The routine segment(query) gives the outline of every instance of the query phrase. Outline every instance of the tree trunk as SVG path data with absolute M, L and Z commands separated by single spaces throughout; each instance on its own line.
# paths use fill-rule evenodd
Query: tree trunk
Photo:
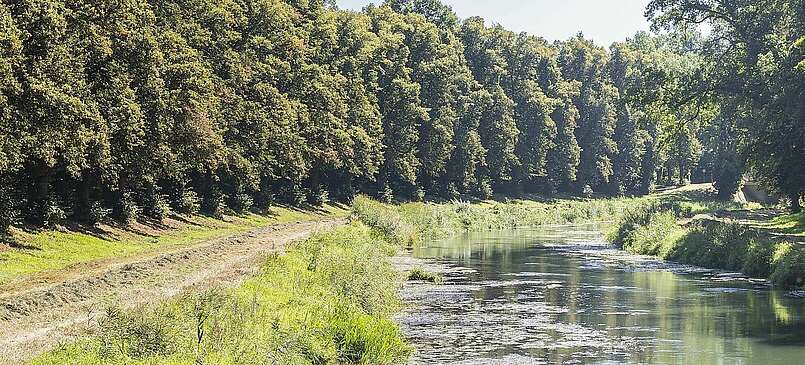
M 30 223 L 39 224 L 45 223 L 47 219 L 47 210 L 50 203 L 50 191 L 51 169 L 43 164 L 36 164 L 31 169 L 31 176 L 33 180 L 33 186 L 30 186 L 27 218 Z

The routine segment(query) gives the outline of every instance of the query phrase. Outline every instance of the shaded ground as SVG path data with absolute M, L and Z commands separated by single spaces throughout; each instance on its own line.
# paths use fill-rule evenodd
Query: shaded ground
M 236 285 L 255 272 L 266 255 L 282 250 L 290 242 L 308 237 L 312 233 L 346 223 L 344 219 L 325 219 L 321 221 L 277 224 L 243 233 L 205 241 L 148 257 L 139 257 L 124 263 L 118 262 L 101 264 L 70 280 L 58 283 L 47 283 L 1 293 L 0 301 L 0 364 L 21 362 L 60 343 L 78 338 L 94 325 L 94 320 L 110 306 L 134 307 L 162 301 L 185 292 L 214 287 Z

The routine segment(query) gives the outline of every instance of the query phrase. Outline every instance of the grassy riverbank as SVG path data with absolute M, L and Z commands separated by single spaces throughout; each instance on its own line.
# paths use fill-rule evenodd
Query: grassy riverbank
M 783 288 L 802 288 L 805 284 L 805 253 L 799 244 L 788 242 L 785 237 L 778 237 L 756 227 L 735 222 L 717 220 L 707 217 L 692 219 L 691 212 L 681 208 L 678 202 L 666 203 L 648 202 L 629 209 L 615 226 L 609 236 L 610 243 L 633 253 L 653 255 L 669 260 L 710 268 L 739 271 L 754 277 L 767 278 L 773 285 Z
M 105 260 L 119 260 L 131 257 L 189 245 L 199 242 L 226 236 L 274 224 L 348 216 L 348 210 L 335 204 L 313 209 L 297 209 L 274 206 L 268 214 L 250 214 L 239 216 L 226 216 L 221 219 L 203 216 L 181 216 L 175 215 L 160 222 L 134 222 L 128 225 L 66 226 L 51 230 L 28 231 L 16 228 L 4 243 L 0 243 L 0 289 L 7 289 L 16 282 L 47 280 L 59 280 L 62 271 L 78 265 Z
M 707 267 L 741 270 L 756 276 L 768 277 L 778 285 L 790 287 L 801 285 L 804 257 L 793 244 L 768 241 L 755 230 L 742 226 L 689 220 L 695 215 L 738 208 L 735 204 L 714 202 L 696 188 L 634 199 L 528 201 L 522 200 L 474 202 L 385 204 L 360 196 L 353 204 L 351 225 L 317 235 L 268 260 L 260 273 L 238 288 L 187 295 L 156 307 L 108 311 L 95 330 L 82 341 L 63 346 L 34 360 L 32 364 L 192 364 L 201 363 L 234 364 L 246 359 L 258 359 L 277 364 L 388 364 L 404 362 L 411 350 L 399 328 L 389 318 L 399 307 L 397 290 L 404 279 L 439 281 L 438 277 L 414 270 L 406 274 L 394 271 L 387 259 L 401 247 L 412 246 L 424 240 L 443 238 L 468 230 L 480 231 L 554 224 L 581 223 L 617 220 L 615 232 L 609 235 L 614 243 L 627 250 Z
M 299 244 L 285 254 L 270 258 L 265 264 L 260 274 L 233 290 L 188 295 L 156 308 L 129 310 L 112 309 L 100 320 L 97 333 L 83 341 L 61 347 L 34 360 L 31 364 L 198 364 L 202 363 L 227 364 L 262 362 L 278 364 L 389 364 L 403 362 L 410 350 L 397 326 L 387 317 L 399 307 L 396 293 L 403 276 L 394 271 L 386 258 L 397 249 L 360 222 L 320 234 Z
M 394 242 L 404 246 L 416 245 L 419 241 L 445 238 L 463 231 L 483 231 L 520 228 L 552 224 L 566 224 L 610 221 L 619 218 L 627 208 L 640 203 L 644 198 L 582 199 L 484 201 L 471 203 L 457 201 L 445 203 L 407 203 L 399 205 L 384 204 L 365 197 L 357 197 L 353 205 L 353 215 L 370 226 L 386 234 Z
M 267 261 L 260 274 L 236 289 L 187 295 L 156 307 L 133 309 L 110 309 L 92 332 L 82 341 L 63 346 L 35 359 L 32 364 L 80 363 L 85 364 L 152 364 L 239 363 L 240 359 L 260 359 L 279 364 L 323 364 L 327 363 L 388 364 L 404 362 L 410 350 L 400 330 L 389 318 L 398 307 L 397 289 L 404 279 L 438 281 L 439 278 L 420 274 L 395 272 L 387 259 L 400 247 L 417 243 L 421 240 L 445 237 L 463 230 L 486 230 L 560 223 L 577 223 L 609 219 L 634 203 L 633 199 L 547 202 L 527 201 L 434 204 L 414 203 L 391 206 L 360 197 L 355 201 L 352 213 L 353 223 L 349 226 L 320 234 Z

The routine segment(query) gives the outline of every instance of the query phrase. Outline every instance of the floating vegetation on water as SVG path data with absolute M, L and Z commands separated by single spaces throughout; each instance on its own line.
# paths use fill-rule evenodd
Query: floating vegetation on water
M 444 280 L 440 274 L 432 272 L 427 271 L 421 267 L 417 267 L 410 271 L 408 273 L 407 277 L 409 281 L 423 281 L 432 283 L 437 284 L 442 284 Z

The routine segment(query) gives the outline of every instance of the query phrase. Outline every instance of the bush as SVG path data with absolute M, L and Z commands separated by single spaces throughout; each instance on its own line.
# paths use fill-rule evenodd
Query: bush
M 778 243 L 774 249 L 772 260 L 774 269 L 769 278 L 772 283 L 778 286 L 789 288 L 801 288 L 805 287 L 805 252 L 801 249 L 797 248 L 794 243 Z
M 217 218 L 222 218 L 226 207 L 225 198 L 224 194 L 219 189 L 214 187 L 205 193 L 201 202 L 201 211 L 204 213 Z
M 124 192 L 118 201 L 114 211 L 116 217 L 121 221 L 125 223 L 129 223 L 135 221 L 140 211 L 133 196 L 132 192 Z
M 101 201 L 92 201 L 90 205 L 88 212 L 87 221 L 92 224 L 96 224 L 101 222 L 105 220 L 111 213 L 111 209 L 106 208 Z
M 200 200 L 197 194 L 192 189 L 184 188 L 179 191 L 173 200 L 175 205 L 175 209 L 178 213 L 187 214 L 193 214 L 197 213 L 200 209 Z
M 5 185 L 7 180 L 0 179 L 0 236 L 7 234 L 9 227 L 17 222 L 19 212 L 15 204 L 15 198 L 13 195 L 10 185 Z
M 307 196 L 307 202 L 315 206 L 321 206 L 326 203 L 329 199 L 329 192 L 325 189 L 321 187 L 319 187 L 310 190 Z
M 353 203 L 351 216 L 355 219 L 380 232 L 386 240 L 400 246 L 410 247 L 419 242 L 419 234 L 415 226 L 405 220 L 396 209 L 374 201 L 364 196 L 357 196 Z
M 684 206 L 653 203 L 636 207 L 627 211 L 608 237 L 612 243 L 631 252 L 642 254 L 650 254 L 684 263 L 717 269 L 740 271 L 752 276 L 767 278 L 776 286 L 787 288 L 805 286 L 805 253 L 795 245 L 790 243 L 777 243 L 740 224 L 703 220 L 692 222 L 688 228 L 678 226 L 677 215 L 691 213 Z
M 382 202 L 388 204 L 392 203 L 394 200 L 394 193 L 390 186 L 387 184 L 385 184 L 382 189 L 378 192 L 378 199 Z
M 589 185 L 584 185 L 582 190 L 581 195 L 586 198 L 592 198 L 594 192 L 591 186 Z
M 44 210 L 43 221 L 43 226 L 47 227 L 52 228 L 61 223 L 65 221 L 67 214 L 62 207 L 52 200 L 48 200 L 45 204 Z
M 169 355 L 177 351 L 177 345 L 175 341 L 177 334 L 175 330 L 178 326 L 174 314 L 166 311 L 153 311 L 143 310 L 125 311 L 115 308 L 110 308 L 99 322 L 99 352 L 100 357 L 110 360 L 144 359 L 150 357 L 164 356 Z
M 254 204 L 253 198 L 247 194 L 242 193 L 238 194 L 234 194 L 230 199 L 230 203 L 229 204 L 232 210 L 240 214 L 246 213 L 250 211 Z
M 166 196 L 162 194 L 160 194 L 158 189 L 149 189 L 144 195 L 142 199 L 143 203 L 143 213 L 149 217 L 161 221 L 167 217 L 170 213 L 170 205 Z

